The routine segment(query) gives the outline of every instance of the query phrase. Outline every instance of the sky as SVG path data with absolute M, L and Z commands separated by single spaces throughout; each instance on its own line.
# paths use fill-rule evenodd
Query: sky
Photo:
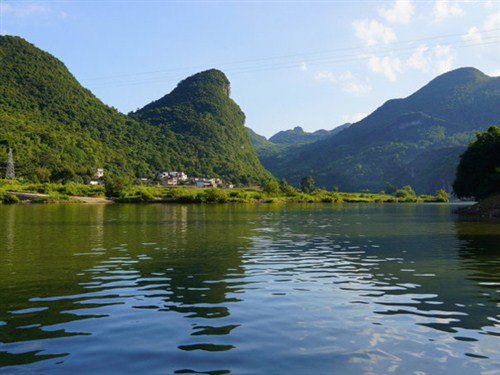
M 221 69 L 231 82 L 231 96 L 246 114 L 246 125 L 259 134 L 269 137 L 279 131 L 299 126 L 310 132 L 320 129 L 332 129 L 347 122 L 359 121 L 389 100 L 408 96 L 442 73 L 461 67 L 474 67 L 491 76 L 500 76 L 500 0 L 393 0 L 387 1 L 365 0 L 310 0 L 306 1 L 256 0 L 199 1 L 140 0 L 24 1 L 0 0 L 0 34 L 19 36 L 61 60 L 80 83 L 105 103 L 125 113 L 133 111 L 171 92 L 181 80 L 198 72 L 213 68 Z

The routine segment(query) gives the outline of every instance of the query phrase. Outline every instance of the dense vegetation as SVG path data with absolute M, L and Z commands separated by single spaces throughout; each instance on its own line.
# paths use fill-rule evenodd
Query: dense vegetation
M 475 141 L 471 143 L 467 149 L 460 157 L 460 162 L 457 169 L 456 179 L 453 185 L 455 194 L 459 197 L 472 197 L 476 199 L 483 199 L 496 194 L 500 194 L 500 127 L 496 126 L 491 126 L 486 132 L 478 133 Z
M 244 126 L 245 116 L 241 109 L 230 97 L 230 83 L 224 74 L 217 70 L 209 70 L 195 75 L 184 80 L 171 93 L 156 101 L 149 104 L 131 115 L 134 119 L 151 124 L 157 132 L 157 136 L 160 140 L 165 133 L 174 132 L 180 157 L 174 169 L 185 171 L 190 175 L 197 175 L 220 176 L 246 185 L 271 178 L 271 174 L 263 169 L 252 146 L 248 135 Z M 170 152 L 166 148 L 165 153 Z
M 276 144 L 293 145 L 310 143 L 322 140 L 334 135 L 338 133 L 344 129 L 350 126 L 350 124 L 344 124 L 332 130 L 323 130 L 325 129 L 318 130 L 312 133 L 306 132 L 302 128 L 298 126 L 292 129 L 281 131 L 270 137 L 269 140 L 272 143 Z
M 332 130 L 318 130 L 312 133 L 306 132 L 300 127 L 296 127 L 292 129 L 281 131 L 275 134 L 268 139 L 256 133 L 248 127 L 247 129 L 251 142 L 260 158 L 266 158 L 276 154 L 287 152 L 290 153 L 292 148 L 326 139 L 337 134 L 352 125 L 348 123 L 337 127 Z
M 259 163 L 243 124 L 244 115 L 236 104 L 228 97 L 229 83 L 223 73 L 213 70 L 200 73 L 183 81 L 172 93 L 131 116 L 127 116 L 105 105 L 90 92 L 82 87 L 61 62 L 18 37 L 0 36 L 0 58 L 2 62 L 0 73 L 0 174 L 4 177 L 8 149 L 12 148 L 16 167 L 16 177 L 35 182 L 88 182 L 98 168 L 104 168 L 107 176 L 150 177 L 163 170 L 183 170 L 192 175 L 222 178 L 229 182 L 247 184 L 270 179 L 270 174 Z
M 309 177 L 302 190 L 295 189 L 283 180 L 279 182 L 273 179 L 266 181 L 261 188 L 220 189 L 214 188 L 203 189 L 194 187 L 170 187 L 133 185 L 129 183 L 108 183 L 104 186 L 92 186 L 70 182 L 65 184 L 55 183 L 37 183 L 21 184 L 15 181 L 0 180 L 0 203 L 20 203 L 23 199 L 21 194 L 26 192 L 42 194 L 28 198 L 30 202 L 40 203 L 63 202 L 81 202 L 75 196 L 100 197 L 108 197 L 119 203 L 153 202 L 158 203 L 284 203 L 288 202 L 297 203 L 331 203 L 354 202 L 380 203 L 385 202 L 448 202 L 448 195 L 443 191 L 437 191 L 435 196 L 423 195 L 418 197 L 410 186 L 397 190 L 392 194 L 380 194 L 329 192 L 316 187 L 313 180 Z
M 366 118 L 335 135 L 320 141 L 297 147 L 290 147 L 261 155 L 261 162 L 278 178 L 285 178 L 298 187 L 303 176 L 312 175 L 319 185 L 330 189 L 336 187 L 344 191 L 382 191 L 388 182 L 395 186 L 412 185 L 419 193 L 430 193 L 442 188 L 451 192 L 459 157 L 474 137 L 475 131 L 483 131 L 500 119 L 500 78 L 488 77 L 476 69 L 462 68 L 439 76 L 414 94 L 404 99 L 390 100 Z

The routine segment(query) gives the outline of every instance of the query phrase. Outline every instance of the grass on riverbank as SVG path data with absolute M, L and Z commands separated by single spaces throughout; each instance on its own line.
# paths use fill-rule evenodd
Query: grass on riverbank
M 123 203 L 152 202 L 177 203 L 277 203 L 295 202 L 300 203 L 308 202 L 313 203 L 320 202 L 325 203 L 364 202 L 368 203 L 379 202 L 439 202 L 448 201 L 446 196 L 438 196 L 404 194 L 394 195 L 384 194 L 362 193 L 331 192 L 320 190 L 307 194 L 295 189 L 288 189 L 287 194 L 273 193 L 267 193 L 258 188 L 221 189 L 215 188 L 198 188 L 190 186 L 180 187 L 140 186 L 128 186 L 113 191 L 112 201 Z M 74 183 L 61 184 L 51 183 L 34 184 L 34 183 L 25 184 L 7 180 L 0 180 L 0 200 L 4 203 L 17 203 L 24 200 L 22 195 L 18 192 L 39 194 L 29 201 L 40 203 L 52 203 L 73 202 L 77 201 L 74 197 L 81 196 L 85 197 L 104 198 L 107 192 L 105 186 L 92 186 Z

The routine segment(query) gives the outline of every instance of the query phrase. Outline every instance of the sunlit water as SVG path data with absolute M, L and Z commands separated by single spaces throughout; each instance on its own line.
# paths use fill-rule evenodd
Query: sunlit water
M 449 205 L 346 205 L 46 205 L 0 206 L 0 374 L 258 374 L 500 374 L 500 222 L 458 220 Z

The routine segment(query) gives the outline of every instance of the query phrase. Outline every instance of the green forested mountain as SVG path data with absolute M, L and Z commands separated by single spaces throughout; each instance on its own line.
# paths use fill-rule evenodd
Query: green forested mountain
M 292 129 L 281 131 L 269 138 L 269 141 L 275 144 L 295 145 L 300 144 L 310 143 L 322 140 L 334 135 L 338 133 L 346 128 L 350 126 L 350 124 L 344 124 L 332 130 L 327 130 L 321 129 L 314 132 L 313 133 L 305 132 L 302 127 L 298 126 Z
M 475 141 L 471 143 L 467 149 L 460 157 L 460 161 L 457 170 L 457 174 L 453 186 L 455 194 L 459 197 L 473 197 L 476 199 L 483 199 L 496 194 L 500 194 L 500 127 L 496 126 L 491 126 L 485 133 L 477 133 Z
M 269 178 L 270 174 L 260 165 L 244 127 L 244 114 L 228 96 L 229 82 L 222 72 L 212 70 L 200 73 L 183 81 L 172 93 L 128 117 L 105 105 L 88 90 L 82 87 L 59 60 L 18 37 L 0 36 L 0 160 L 6 160 L 8 147 L 13 149 L 17 175 L 32 180 L 45 181 L 86 180 L 94 174 L 96 168 L 103 167 L 108 175 L 150 177 L 160 170 L 183 170 L 195 175 L 222 177 L 229 181 L 244 183 L 256 182 Z
M 312 133 L 306 132 L 300 127 L 296 127 L 292 129 L 281 131 L 277 133 L 268 139 L 256 133 L 251 129 L 247 127 L 251 142 L 260 158 L 267 158 L 285 152 L 284 150 L 287 149 L 286 153 L 293 153 L 292 149 L 309 143 L 313 143 L 328 138 L 337 134 L 351 125 L 352 124 L 348 123 L 337 127 L 332 130 L 318 130 Z
M 285 178 L 296 185 L 303 176 L 313 176 L 317 184 L 329 188 L 334 186 L 346 191 L 358 191 L 362 190 L 381 191 L 389 183 L 396 186 L 411 185 L 420 193 L 432 193 L 441 187 L 451 191 L 451 185 L 454 179 L 459 156 L 474 137 L 476 131 L 484 131 L 491 125 L 497 123 L 500 116 L 500 78 L 492 78 L 473 68 L 461 68 L 438 77 L 406 99 L 390 100 L 366 118 L 333 137 L 317 142 L 261 158 L 264 165 L 279 178 Z
M 189 173 L 219 176 L 226 176 L 233 180 L 246 184 L 272 178 L 271 174 L 263 169 L 254 149 L 251 144 L 249 136 L 244 126 L 245 116 L 241 109 L 230 97 L 230 83 L 224 74 L 217 70 L 209 70 L 190 77 L 179 83 L 177 87 L 169 94 L 160 99 L 149 104 L 131 115 L 136 120 L 150 124 L 155 130 L 161 144 L 165 143 L 161 140 L 163 134 L 175 133 L 176 149 L 180 157 L 177 162 L 177 169 L 185 170 Z M 168 154 L 169 149 L 165 147 L 164 152 Z
M 247 127 L 247 131 L 249 135 L 251 143 L 255 149 L 259 158 L 272 155 L 272 154 L 280 152 L 287 146 L 281 145 L 270 142 L 267 138 L 254 132 L 252 129 Z

